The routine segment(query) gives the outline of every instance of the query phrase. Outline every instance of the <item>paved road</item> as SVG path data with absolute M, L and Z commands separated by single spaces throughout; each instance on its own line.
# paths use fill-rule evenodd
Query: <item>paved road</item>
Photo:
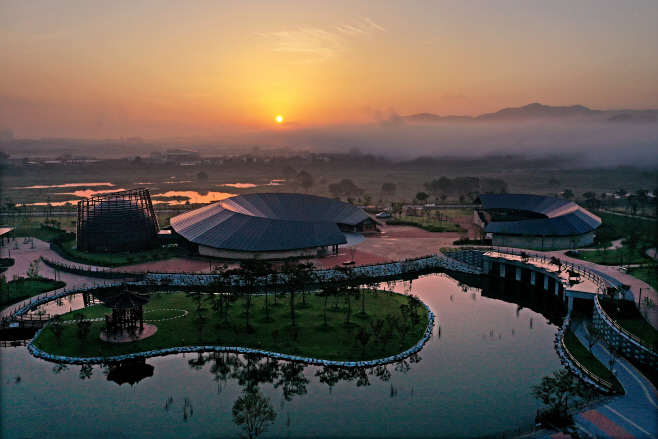
M 42 255 L 52 260 L 65 263 L 71 263 L 50 249 L 48 243 L 37 239 L 33 239 L 33 243 L 24 243 L 24 238 L 17 238 L 8 245 L 0 247 L 0 255 L 3 257 L 12 257 L 16 263 L 5 272 L 8 280 L 12 279 L 14 275 L 25 277 L 30 263 L 39 259 Z M 102 279 L 76 275 L 64 272 L 58 273 L 58 279 L 66 283 L 66 290 L 102 283 Z M 41 276 L 52 279 L 54 279 L 55 275 L 53 269 L 47 266 L 41 262 L 39 271 Z M 16 304 L 0 311 L 0 318 L 6 316 L 14 309 L 21 306 Z M 46 293 L 50 296 L 62 291 L 61 289 Z M 97 269 L 101 269 L 104 267 L 97 267 L 80 264 L 75 264 Z M 18 244 L 18 250 L 14 247 Z
M 578 426 L 592 436 L 599 438 L 617 438 L 628 437 L 654 439 L 658 439 L 658 391 L 640 372 L 624 359 L 619 358 L 614 368 L 621 383 L 626 391 L 626 395 L 619 397 L 608 403 L 595 409 L 585 411 L 574 416 L 574 420 Z M 610 358 L 609 352 L 604 343 L 600 342 L 592 348 L 592 352 L 606 367 Z M 582 324 L 576 331 L 578 338 L 585 344 L 586 325 Z

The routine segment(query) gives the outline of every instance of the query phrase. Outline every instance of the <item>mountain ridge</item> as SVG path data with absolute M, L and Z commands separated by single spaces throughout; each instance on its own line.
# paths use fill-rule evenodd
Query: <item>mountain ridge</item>
M 581 105 L 565 106 L 551 106 L 538 103 L 533 103 L 525 106 L 505 108 L 493 113 L 487 113 L 476 116 L 441 116 L 431 113 L 420 113 L 402 117 L 403 121 L 414 123 L 474 122 L 517 122 L 533 120 L 550 120 L 576 118 L 601 120 L 609 122 L 619 122 L 654 123 L 658 122 L 658 110 L 594 110 Z

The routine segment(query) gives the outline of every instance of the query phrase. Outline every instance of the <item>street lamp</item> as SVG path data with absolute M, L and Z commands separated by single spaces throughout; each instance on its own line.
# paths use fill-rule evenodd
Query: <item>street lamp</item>
M 650 289 L 645 287 L 640 287 L 639 289 L 639 293 L 638 308 L 640 307 L 641 301 L 641 294 L 643 289 Z

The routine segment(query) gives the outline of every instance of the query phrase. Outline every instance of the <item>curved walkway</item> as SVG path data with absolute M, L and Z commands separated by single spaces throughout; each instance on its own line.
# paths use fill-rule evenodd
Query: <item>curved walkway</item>
M 580 429 L 584 430 L 593 437 L 613 439 L 627 437 L 654 439 L 658 439 L 658 391 L 640 372 L 623 358 L 619 358 L 615 366 L 617 377 L 626 391 L 626 395 L 617 398 L 600 407 L 582 412 L 574 416 L 574 420 Z M 604 343 L 599 342 L 592 349 L 594 356 L 607 366 L 610 358 L 609 351 Z M 586 325 L 582 323 L 576 332 L 577 337 L 585 344 Z

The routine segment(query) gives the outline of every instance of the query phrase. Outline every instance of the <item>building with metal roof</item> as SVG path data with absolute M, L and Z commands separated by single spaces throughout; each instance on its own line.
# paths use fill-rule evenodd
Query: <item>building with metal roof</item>
M 601 219 L 571 201 L 559 198 L 524 194 L 482 194 L 475 200 L 475 204 L 481 204 L 482 208 L 474 210 L 474 222 L 484 228 L 485 232 L 492 234 L 493 245 L 548 250 L 583 247 L 593 243 L 595 231 L 601 224 Z
M 273 259 L 314 254 L 324 252 L 331 246 L 335 249 L 341 244 L 345 244 L 347 240 L 343 232 L 363 232 L 376 231 L 377 222 L 371 218 L 361 209 L 344 202 L 320 196 L 289 193 L 261 193 L 235 196 L 171 218 L 170 222 L 172 230 L 197 249 L 200 254 L 229 259 L 244 259 L 259 254 L 262 258 Z

